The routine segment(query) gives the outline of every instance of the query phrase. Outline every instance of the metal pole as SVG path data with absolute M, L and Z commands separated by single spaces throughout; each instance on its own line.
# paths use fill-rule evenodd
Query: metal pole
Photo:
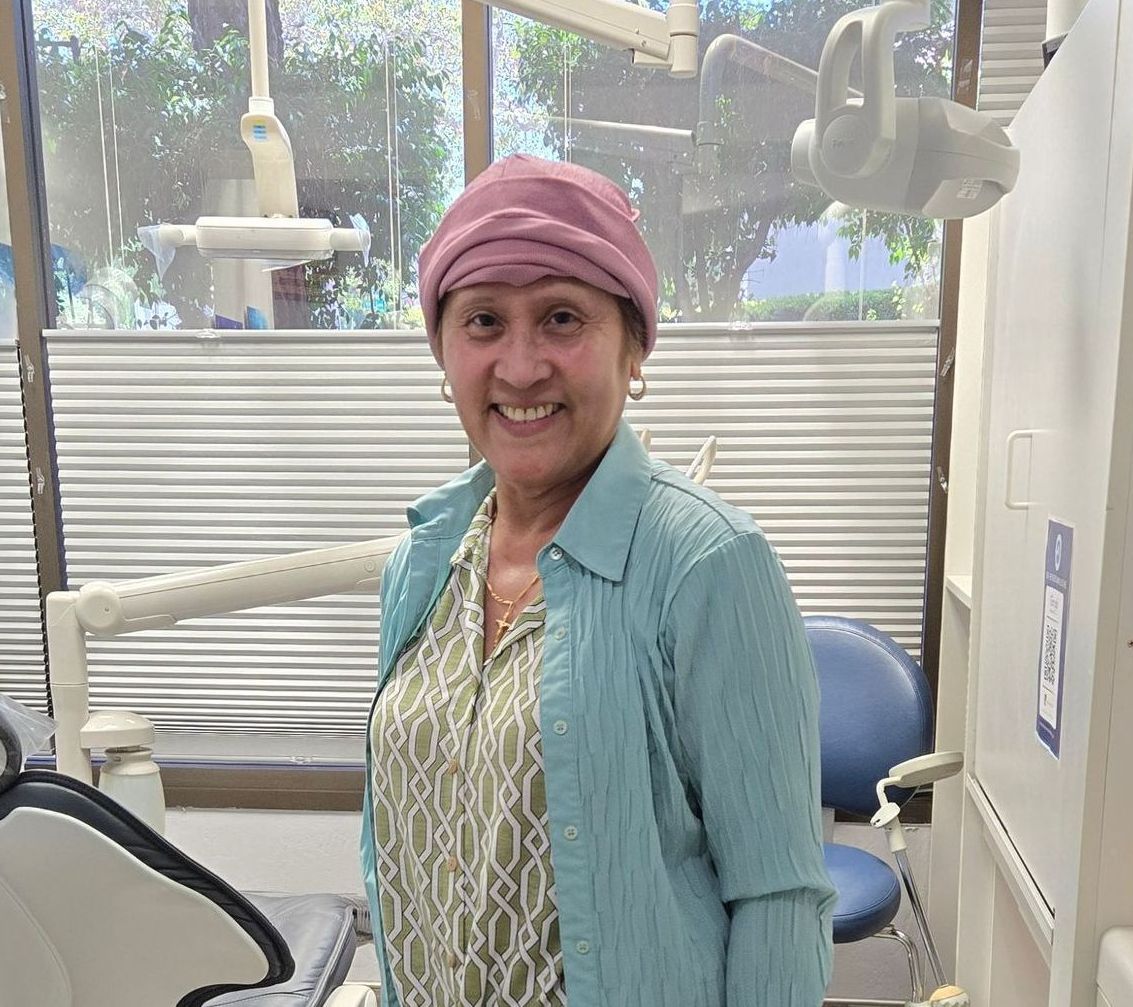
M 925 946 L 936 984 L 941 987 L 946 984 L 943 967 L 929 927 L 927 919 L 906 851 L 900 849 L 894 853 L 918 928 Z

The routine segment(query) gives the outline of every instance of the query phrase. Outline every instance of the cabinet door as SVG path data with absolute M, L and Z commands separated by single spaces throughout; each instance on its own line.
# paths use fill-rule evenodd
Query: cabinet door
M 1130 113 L 1114 106 L 1113 82 L 1117 42 L 1117 1 L 1091 3 L 1018 115 L 1011 132 L 1022 153 L 1018 188 L 1000 204 L 993 300 L 990 310 L 991 369 L 988 390 L 988 464 L 979 609 L 976 729 L 973 772 L 987 794 L 1047 904 L 1056 911 L 1077 857 L 1067 842 L 1067 824 L 1080 806 L 1080 762 L 1067 749 L 1084 748 L 1093 671 L 1121 312 L 1111 307 L 1124 293 L 1105 257 L 1126 254 L 1128 218 L 1113 219 L 1109 185 L 1127 167 L 1111 163 L 1112 116 Z M 1062 718 L 1062 757 L 1056 760 L 1038 740 L 1035 727 L 1047 525 L 1051 516 L 1075 526 Z

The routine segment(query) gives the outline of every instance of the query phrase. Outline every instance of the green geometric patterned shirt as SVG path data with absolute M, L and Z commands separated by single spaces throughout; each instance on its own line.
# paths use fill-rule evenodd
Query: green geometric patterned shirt
M 485 660 L 484 591 L 495 494 L 484 501 L 452 559 L 452 574 L 419 638 L 408 645 L 376 704 L 371 724 L 374 812 L 384 945 L 402 1007 L 564 1005 L 563 965 L 555 897 L 539 721 L 539 685 L 542 662 L 545 603 L 541 595 L 523 611 Z

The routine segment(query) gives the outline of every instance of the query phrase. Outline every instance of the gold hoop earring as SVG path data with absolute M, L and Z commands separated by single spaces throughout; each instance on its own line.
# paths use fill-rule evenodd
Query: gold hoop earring
M 448 382 L 447 374 L 443 374 L 442 379 L 440 393 L 442 399 L 446 402 L 450 403 L 454 402 Z
M 640 381 L 640 387 L 636 389 L 632 387 L 632 381 L 634 380 L 631 375 L 631 385 L 628 391 L 629 397 L 635 401 L 639 401 L 643 399 L 647 392 L 647 382 L 642 374 L 636 379 Z

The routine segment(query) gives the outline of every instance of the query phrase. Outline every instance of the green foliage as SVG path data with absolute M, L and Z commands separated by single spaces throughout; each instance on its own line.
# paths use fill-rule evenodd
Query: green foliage
M 203 213 L 234 212 L 219 205 L 227 179 L 251 179 L 251 158 L 238 133 L 250 86 L 247 38 L 230 31 L 208 48 L 197 50 L 184 6 L 172 8 L 156 34 L 146 35 L 121 24 L 107 48 L 86 47 L 76 61 L 67 50 L 42 47 L 38 72 L 54 242 L 81 251 L 88 261 L 121 265 L 150 299 L 175 299 L 187 326 L 207 324 L 211 285 L 208 263 L 182 249 L 162 281 L 157 278 L 152 257 L 135 240 L 137 226 L 162 221 L 191 221 Z M 360 213 L 374 232 L 370 263 L 340 259 L 301 267 L 301 276 L 286 278 L 304 292 L 307 308 L 293 323 L 318 327 L 383 325 L 400 305 L 400 292 L 414 283 L 411 265 L 442 212 L 448 161 L 442 92 L 449 82 L 445 73 L 434 66 L 422 40 L 387 40 L 375 34 L 347 39 L 328 32 L 309 44 L 287 49 L 280 64 L 271 66 L 271 94 L 293 144 L 301 213 L 348 226 L 350 213 Z M 400 237 L 395 248 L 391 245 L 391 218 Z
M 720 145 L 669 154 L 643 136 L 637 143 L 606 141 L 576 126 L 570 157 L 612 176 L 636 196 L 643 230 L 658 262 L 669 301 L 666 311 L 684 319 L 726 319 L 735 312 L 742 277 L 756 259 L 774 259 L 774 228 L 816 222 L 830 202 L 818 189 L 797 184 L 790 173 L 790 145 L 797 123 L 813 115 L 813 94 L 741 64 L 743 59 L 717 64 L 719 74 L 703 65 L 697 81 L 683 81 L 632 66 L 626 55 L 523 20 L 516 25 L 519 98 L 552 116 L 562 116 L 564 45 L 571 70 L 571 116 L 577 119 L 635 123 L 694 131 L 701 140 L 713 135 Z M 817 68 L 822 46 L 836 19 L 862 6 L 864 0 L 701 0 L 701 56 L 720 35 L 737 35 L 806 67 Z M 951 76 L 952 9 L 947 0 L 933 0 L 933 27 L 923 32 L 900 36 L 895 59 L 898 90 L 905 95 L 948 95 Z M 919 277 L 932 260 L 936 230 L 932 222 L 871 213 L 864 233 L 885 239 L 893 261 L 903 263 L 909 278 Z M 562 124 L 551 121 L 543 139 L 561 157 L 565 152 Z M 861 221 L 846 229 L 854 256 L 860 251 Z M 714 79 L 722 83 L 716 96 L 703 82 Z M 663 10 L 663 0 L 649 0 L 648 6 Z
M 762 299 L 741 300 L 737 304 L 733 317 L 734 321 L 751 322 L 893 320 L 902 318 L 903 303 L 899 292 L 892 289 L 863 291 L 860 297 L 857 291 L 787 295 Z

